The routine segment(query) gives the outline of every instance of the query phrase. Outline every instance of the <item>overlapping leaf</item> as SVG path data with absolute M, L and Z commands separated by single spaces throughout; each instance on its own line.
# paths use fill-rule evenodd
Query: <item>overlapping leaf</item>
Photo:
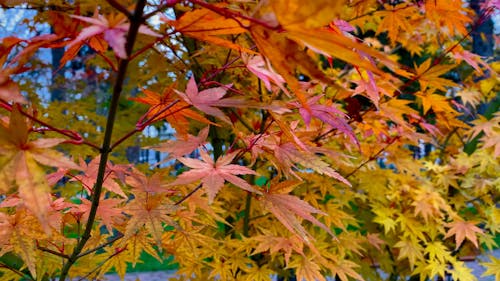
M 188 167 L 192 168 L 192 169 L 179 175 L 176 180 L 169 184 L 172 186 L 187 184 L 200 180 L 206 190 L 210 202 L 212 202 L 216 195 L 223 186 L 225 181 L 229 182 L 244 190 L 255 193 L 260 194 L 262 193 L 257 190 L 245 181 L 236 175 L 254 174 L 255 176 L 256 172 L 246 167 L 238 165 L 232 164 L 231 163 L 236 155 L 236 152 L 231 153 L 218 158 L 214 163 L 213 159 L 205 151 L 201 150 L 200 153 L 202 160 L 181 157 L 177 159 Z
M 25 118 L 15 106 L 11 114 L 8 124 L 4 123 L 0 124 L 0 152 L 1 178 L 3 181 L 0 185 L 3 192 L 13 192 L 12 187 L 17 187 L 20 196 L 27 208 L 31 210 L 39 219 L 42 224 L 49 232 L 49 226 L 47 214 L 51 201 L 49 196 L 50 188 L 46 179 L 44 169 L 37 164 L 68 169 L 80 169 L 77 165 L 67 158 L 63 153 L 49 149 L 65 141 L 64 139 L 38 139 L 30 141 L 28 137 L 30 128 Z
M 313 216 L 311 214 L 320 214 L 325 215 L 327 214 L 313 207 L 306 202 L 295 196 L 286 193 L 289 189 L 298 184 L 296 181 L 288 181 L 286 182 L 273 184 L 268 191 L 263 193 L 260 201 L 266 209 L 272 213 L 289 231 L 297 235 L 306 242 L 311 242 L 311 236 L 301 224 L 300 220 L 296 217 L 307 220 L 320 227 L 333 236 L 334 236 L 330 229 Z
M 207 119 L 193 110 L 189 109 L 189 104 L 184 101 L 176 99 L 174 91 L 176 84 L 172 84 L 164 90 L 162 94 L 157 93 L 146 89 L 141 90 L 146 95 L 142 97 L 130 98 L 132 100 L 151 106 L 146 114 L 147 118 L 152 118 L 151 122 L 164 119 L 171 125 L 182 138 L 187 137 L 187 130 L 189 126 L 189 118 L 206 124 L 214 124 Z

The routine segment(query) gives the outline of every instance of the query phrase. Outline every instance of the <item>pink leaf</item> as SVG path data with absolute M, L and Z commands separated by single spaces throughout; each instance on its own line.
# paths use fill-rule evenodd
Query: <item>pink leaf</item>
M 74 18 L 92 24 L 92 25 L 83 29 L 80 33 L 68 46 L 69 49 L 74 45 L 93 37 L 103 33 L 104 39 L 111 47 L 117 56 L 123 59 L 128 58 L 125 50 L 126 36 L 130 26 L 130 24 L 126 22 L 125 18 L 112 24 L 103 16 L 96 13 L 93 18 L 74 15 L 70 16 Z M 155 37 L 161 37 L 163 36 L 151 30 L 146 26 L 142 25 L 139 29 L 139 32 L 148 35 Z
M 233 164 L 229 164 L 235 158 L 236 152 L 220 157 L 215 163 L 209 155 L 205 151 L 201 150 L 200 153 L 203 161 L 195 159 L 185 158 L 179 158 L 178 160 L 188 167 L 193 169 L 183 173 L 173 182 L 169 184 L 170 186 L 188 184 L 200 180 L 207 193 L 209 198 L 209 202 L 212 202 L 218 192 L 223 186 L 225 181 L 228 181 L 241 188 L 247 191 L 261 194 L 261 192 L 255 189 L 245 181 L 234 175 L 257 174 L 252 170 L 245 167 Z
M 293 102 L 292 106 L 299 108 L 299 112 L 301 115 L 306 125 L 310 124 L 312 117 L 318 118 L 325 123 L 337 129 L 348 136 L 352 142 L 359 146 L 359 142 L 354 134 L 352 129 L 347 122 L 347 115 L 338 109 L 333 105 L 326 105 L 317 103 L 324 96 L 320 95 L 308 99 L 307 104 L 309 108 L 304 108 L 301 104 L 297 102 Z
M 227 123 L 231 124 L 230 119 L 219 109 L 216 107 L 244 107 L 245 103 L 243 100 L 235 98 L 222 98 L 226 93 L 228 88 L 229 88 L 233 85 L 228 85 L 225 87 L 220 87 L 212 88 L 199 92 L 195 79 L 192 76 L 187 85 L 185 93 L 175 90 L 176 93 L 189 104 L 193 105 L 193 106 L 207 114 L 217 117 L 223 121 Z
M 262 56 L 257 55 L 250 58 L 247 54 L 242 54 L 242 59 L 246 65 L 249 71 L 255 74 L 264 84 L 267 90 L 270 91 L 272 90 L 271 85 L 271 81 L 287 94 L 288 92 L 284 85 L 286 80 L 279 74 L 274 71 L 270 65 L 270 64 L 265 62 Z
M 183 156 L 189 154 L 199 147 L 206 143 L 206 138 L 208 137 L 209 127 L 207 127 L 199 131 L 198 136 L 194 136 L 189 134 L 187 135 L 187 139 L 177 140 L 170 140 L 166 142 L 160 144 L 156 146 L 148 147 L 161 152 L 166 152 L 170 154 L 168 159 L 174 158 L 178 158 Z

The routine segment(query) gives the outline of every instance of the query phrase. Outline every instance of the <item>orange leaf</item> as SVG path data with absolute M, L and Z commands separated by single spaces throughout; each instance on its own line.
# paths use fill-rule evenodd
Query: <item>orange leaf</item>
M 483 233 L 483 230 L 479 228 L 473 223 L 460 220 L 455 221 L 446 225 L 450 228 L 446 234 L 444 238 L 448 238 L 455 235 L 456 249 L 460 247 L 465 238 L 472 242 L 475 247 L 478 248 L 478 243 L 476 233 Z
M 146 104 L 151 106 L 147 114 L 147 117 L 153 117 L 157 120 L 165 119 L 176 131 L 179 135 L 185 138 L 187 137 L 189 122 L 187 118 L 193 119 L 206 124 L 216 125 L 201 115 L 190 109 L 189 110 L 190 105 L 183 101 L 179 101 L 175 97 L 174 89 L 177 85 L 174 83 L 165 89 L 161 95 L 157 93 L 146 89 L 142 90 L 145 95 L 144 97 L 130 98 L 131 100 Z M 171 106 L 174 101 L 178 101 L 175 105 Z
M 291 232 L 297 235 L 306 242 L 310 242 L 311 235 L 306 231 L 297 218 L 297 216 L 303 219 L 305 219 L 320 227 L 333 236 L 334 235 L 331 230 L 313 216 L 310 214 L 320 214 L 325 215 L 327 214 L 313 207 L 306 202 L 292 195 L 276 193 L 275 187 L 283 188 L 279 184 L 277 185 L 272 185 L 270 190 L 268 192 L 264 192 L 261 201 L 264 207 L 269 211 L 274 214 L 279 221 Z M 290 183 L 294 185 L 294 182 Z
M 256 52 L 215 35 L 231 35 L 243 33 L 247 31 L 242 26 L 247 26 L 248 24 L 247 20 L 241 19 L 237 20 L 225 17 L 205 8 L 197 9 L 184 13 L 178 20 L 170 20 L 163 18 L 163 20 L 173 26 L 179 32 L 189 37 L 192 37 L 202 41 L 229 48 L 242 52 L 256 54 Z

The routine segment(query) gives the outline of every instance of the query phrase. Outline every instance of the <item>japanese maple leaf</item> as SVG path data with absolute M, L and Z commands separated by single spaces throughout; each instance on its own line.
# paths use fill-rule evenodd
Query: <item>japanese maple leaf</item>
M 246 106 L 244 101 L 240 99 L 234 98 L 222 98 L 226 93 L 228 88 L 232 86 L 231 84 L 224 87 L 217 87 L 204 90 L 200 92 L 195 80 L 192 76 L 188 83 L 186 88 L 185 93 L 175 90 L 176 93 L 189 104 L 193 105 L 195 107 L 201 111 L 207 114 L 217 117 L 231 125 L 231 120 L 219 109 L 216 107 L 244 107 Z
M 199 131 L 198 136 L 194 136 L 189 134 L 187 135 L 187 139 L 183 140 L 170 140 L 155 146 L 149 147 L 150 148 L 162 152 L 166 152 L 170 154 L 168 159 L 174 158 L 178 158 L 183 156 L 189 154 L 199 147 L 205 144 L 208 136 L 209 130 L 209 126 Z
M 359 146 L 359 142 L 354 134 L 352 129 L 346 121 L 347 115 L 338 109 L 333 105 L 327 105 L 319 104 L 318 102 L 324 95 L 319 95 L 308 99 L 307 101 L 308 109 L 297 102 L 293 102 L 292 106 L 299 108 L 299 112 L 307 126 L 310 124 L 312 117 L 318 118 L 322 121 L 344 133 L 349 137 L 351 141 Z
M 102 195 L 99 203 L 99 207 L 97 210 L 97 216 L 101 221 L 101 225 L 104 225 L 111 234 L 113 230 L 113 225 L 121 223 L 124 219 L 124 215 L 121 208 L 118 205 L 124 201 L 124 199 L 116 198 L 105 198 Z M 82 203 L 76 206 L 72 212 L 79 212 L 83 214 L 84 221 L 87 221 L 91 208 L 92 202 L 86 199 L 82 198 Z
M 445 239 L 454 235 L 455 235 L 456 249 L 458 249 L 464 240 L 466 238 L 473 243 L 473 245 L 477 248 L 479 247 L 476 235 L 478 233 L 483 233 L 483 230 L 479 228 L 472 222 L 468 222 L 460 220 L 455 221 L 446 225 L 450 228 L 446 234 Z
M 270 193 L 263 193 L 263 197 L 261 201 L 265 208 L 269 211 L 291 232 L 299 236 L 306 242 L 310 242 L 310 234 L 306 231 L 297 218 L 298 217 L 305 219 L 320 227 L 333 236 L 334 235 L 331 230 L 313 216 L 314 213 L 325 215 L 327 214 L 315 208 L 299 198 L 295 196 L 287 194 L 281 194 L 269 192 Z
M 87 192 L 91 195 L 95 184 L 97 175 L 100 158 L 100 156 L 95 158 L 88 164 L 80 158 L 80 168 L 84 173 L 75 176 L 69 181 L 79 181 Z M 117 176 L 111 163 L 107 163 L 105 178 L 103 183 L 103 187 L 125 198 L 127 197 L 119 185 L 115 180 Z
M 484 148 L 494 147 L 494 151 L 493 153 L 495 157 L 500 157 L 500 131 L 493 131 L 493 133 L 491 134 L 485 134 L 481 139 L 484 143 Z
M 495 276 L 495 280 L 500 280 L 500 258 L 497 258 L 492 255 L 489 255 L 491 262 L 487 263 L 481 263 L 483 266 L 487 268 L 487 270 L 480 276 L 483 277 L 487 275 L 493 275 Z
M 362 77 L 358 80 L 354 81 L 357 85 L 353 92 L 354 95 L 361 94 L 366 94 L 376 107 L 378 108 L 380 99 L 380 90 L 375 81 L 374 74 L 370 71 L 366 71 L 367 75 L 367 79 L 366 80 Z
M 125 241 L 131 237 L 141 228 L 145 226 L 147 230 L 153 237 L 160 248 L 161 248 L 161 237 L 164 232 L 163 223 L 165 223 L 172 226 L 179 227 L 177 223 L 169 215 L 176 212 L 179 208 L 179 207 L 175 205 L 162 194 L 152 194 L 145 192 L 134 192 L 134 199 L 123 210 L 132 217 L 128 220 L 123 240 Z
M 209 202 L 212 202 L 218 192 L 223 187 L 225 180 L 247 191 L 261 194 L 261 192 L 255 189 L 244 180 L 235 175 L 242 175 L 249 174 L 256 175 L 255 171 L 243 166 L 232 164 L 231 163 L 236 155 L 236 151 L 232 153 L 219 157 L 215 163 L 210 156 L 205 151 L 201 150 L 200 153 L 202 160 L 180 157 L 178 160 L 192 169 L 179 175 L 175 181 L 169 184 L 172 185 L 181 185 L 191 183 L 201 179 L 201 182 L 208 193 Z
M 267 90 L 270 91 L 272 90 L 271 86 L 271 82 L 278 86 L 284 92 L 288 94 L 288 92 L 284 85 L 286 81 L 282 76 L 274 71 L 271 66 L 269 62 L 265 61 L 262 56 L 258 55 L 251 57 L 249 55 L 242 53 L 242 59 L 249 71 L 256 75 L 264 84 Z
M 249 22 L 243 18 L 234 19 L 204 8 L 200 8 L 184 12 L 180 17 L 175 20 L 171 20 L 160 13 L 160 20 L 175 28 L 176 31 L 181 33 L 186 36 L 194 38 L 212 44 L 236 50 L 239 53 L 246 52 L 244 53 L 256 54 L 256 52 L 241 45 L 219 36 L 240 34 L 246 32 L 244 26 L 248 26 Z
M 280 251 L 284 252 L 285 264 L 287 267 L 293 252 L 295 252 L 301 255 L 304 255 L 303 248 L 303 240 L 301 240 L 299 236 L 283 237 L 275 236 L 271 234 L 267 234 L 265 235 L 261 235 L 251 238 L 254 240 L 258 241 L 259 243 L 252 254 L 253 255 L 264 252 L 268 251 L 272 254 L 276 253 Z
M 172 193 L 173 191 L 169 189 L 165 188 L 164 184 L 162 182 L 161 175 L 160 173 L 156 173 L 148 177 L 137 169 L 133 169 L 131 173 L 127 176 L 125 180 L 126 184 L 136 189 L 141 191 L 150 193 L 167 192 Z
M 150 106 L 146 116 L 155 120 L 165 119 L 176 131 L 184 140 L 188 134 L 189 122 L 188 118 L 207 124 L 214 124 L 198 113 L 188 108 L 190 107 L 186 102 L 178 100 L 174 92 L 175 83 L 165 89 L 162 94 L 160 94 L 150 90 L 142 89 L 145 96 L 142 96 L 130 99 Z M 176 100 L 177 103 L 173 104 Z
M 26 69 L 23 68 L 24 64 L 18 63 L 16 62 L 13 66 L 13 62 L 8 62 L 10 52 L 14 48 L 20 43 L 26 41 L 15 37 L 6 37 L 1 39 L 0 46 L 0 66 L 6 66 L 4 67 L 0 67 L 0 98 L 6 101 L 11 101 L 24 104 L 28 101 L 21 95 L 18 85 L 13 81 L 12 81 L 10 76 L 21 72 Z
M 14 106 L 8 124 L 0 122 L 0 192 L 5 193 L 14 187 L 13 182 L 17 184 L 19 195 L 26 207 L 36 215 L 47 232 L 50 232 L 47 213 L 49 209 L 51 201 L 49 196 L 50 188 L 46 179 L 44 170 L 38 164 L 54 167 L 58 167 L 68 169 L 80 169 L 77 165 L 63 155 L 62 153 L 55 150 L 49 149 L 65 141 L 65 139 L 56 138 L 29 140 L 29 131 L 30 127 L 25 117 L 21 115 L 16 106 Z
M 21 95 L 18 85 L 10 79 L 9 75 L 6 70 L 1 69 L 0 72 L 0 98 L 1 98 L 6 101 L 11 101 L 19 103 L 26 103 L 26 99 Z
M 72 17 L 91 24 L 92 25 L 83 29 L 80 33 L 68 46 L 68 48 L 83 41 L 103 33 L 104 40 L 108 43 L 119 58 L 126 59 L 127 57 L 125 48 L 126 40 L 126 35 L 130 27 L 130 23 L 126 22 L 126 18 L 122 15 L 115 16 L 108 19 L 96 12 L 94 17 L 86 17 L 74 15 L 70 16 Z M 139 32 L 148 35 L 155 37 L 161 37 L 163 36 L 153 31 L 143 24 L 139 28 Z
M 295 162 L 306 168 L 312 169 L 318 173 L 323 174 L 338 180 L 349 186 L 352 186 L 345 178 L 329 166 L 329 164 L 323 161 L 314 153 L 298 150 L 296 146 L 291 141 L 283 144 L 269 145 L 268 147 L 272 150 L 277 161 L 273 162 L 274 165 L 287 174 L 300 178 L 292 169 L 296 168 Z

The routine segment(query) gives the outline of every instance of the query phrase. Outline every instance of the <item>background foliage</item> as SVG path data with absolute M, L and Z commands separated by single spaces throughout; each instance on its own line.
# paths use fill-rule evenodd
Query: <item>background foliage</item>
M 0 49 L 0 167 L 0 280 L 50 280 L 72 278 L 98 279 L 113 270 L 122 277 L 144 259 L 177 264 L 178 280 L 269 280 L 273 274 L 284 280 L 325 280 L 327 275 L 342 280 L 433 280 L 450 276 L 455 280 L 476 280 L 462 259 L 499 246 L 495 240 L 500 230 L 499 194 L 500 188 L 499 63 L 494 61 L 491 15 L 498 11 L 498 1 L 351 1 L 144 1 L 30 1 L 0 0 L 3 9 L 36 11 L 35 16 L 20 23 L 35 35 L 3 37 Z M 485 273 L 499 277 L 500 261 L 492 256 Z

